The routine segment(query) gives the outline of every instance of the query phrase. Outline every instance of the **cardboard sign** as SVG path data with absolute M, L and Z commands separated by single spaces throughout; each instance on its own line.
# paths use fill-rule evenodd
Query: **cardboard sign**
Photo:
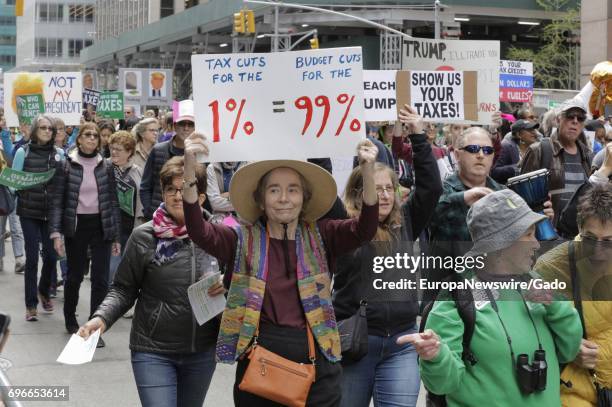
M 48 182 L 54 177 L 55 169 L 40 173 L 25 172 L 11 169 L 7 167 L 0 172 L 0 184 L 17 190 L 28 189 L 34 186 Z
M 478 116 L 476 99 L 477 91 L 477 73 L 473 71 L 397 71 L 397 112 L 405 104 L 409 104 L 415 108 L 425 121 L 443 123 L 455 123 L 467 120 L 477 120 Z
M 106 92 L 101 92 L 97 107 L 96 115 L 101 118 L 124 119 L 124 101 L 123 92 L 111 91 Z
M 362 58 L 361 48 L 337 48 L 292 52 L 246 54 L 192 55 L 193 84 L 196 130 L 208 135 L 210 142 L 209 162 L 275 159 L 301 159 L 319 157 L 345 157 L 354 155 L 357 143 L 365 137 L 363 91 Z
M 533 88 L 534 84 L 533 73 L 533 65 L 531 62 L 517 61 L 512 61 L 500 60 L 500 101 L 511 102 L 518 102 L 531 103 L 533 95 Z
M 124 94 L 126 104 L 131 105 L 172 106 L 173 101 L 172 94 L 172 88 L 173 74 L 171 69 L 148 69 L 126 68 L 119 68 L 119 88 Z
M 393 70 L 363 70 L 365 121 L 391 121 L 397 119 L 396 106 L 396 75 L 397 71 Z
M 95 111 L 98 104 L 101 92 L 91 89 L 85 88 L 83 91 L 83 109 L 88 109 L 89 105 L 91 110 Z
M 33 95 L 20 95 L 16 96 L 17 112 L 19 124 L 31 124 L 33 119 L 40 114 L 44 113 L 44 105 L 43 98 L 41 94 L 37 94 Z
M 37 72 L 35 73 L 8 73 L 4 75 L 4 81 L 6 101 L 5 106 L 5 116 L 9 127 L 17 127 L 19 123 L 17 111 L 17 96 L 39 94 L 43 96 L 45 114 L 62 119 L 66 125 L 79 125 L 82 112 L 82 101 L 81 72 Z
M 134 216 L 135 200 L 135 189 L 131 186 L 120 179 L 116 179 L 117 195 L 120 209 L 126 213 L 130 216 Z
M 477 120 L 463 120 L 463 124 L 492 124 L 492 114 L 499 110 L 499 81 L 500 47 L 499 41 L 440 40 L 436 40 L 417 38 L 403 40 L 402 59 L 402 70 L 456 71 L 477 71 L 477 90 L 478 116 Z

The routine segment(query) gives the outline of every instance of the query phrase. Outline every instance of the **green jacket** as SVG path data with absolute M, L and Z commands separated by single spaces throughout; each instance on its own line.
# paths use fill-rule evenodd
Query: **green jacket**
M 559 364 L 572 361 L 578 352 L 582 335 L 581 324 L 577 313 L 569 302 L 554 302 L 548 306 L 527 302 L 545 350 L 548 367 L 546 391 L 525 396 L 521 393 L 516 378 L 508 344 L 501 324 L 489 301 L 476 301 L 476 325 L 470 347 L 479 362 L 473 366 L 466 366 L 461 357 L 464 326 L 453 301 L 437 301 L 427 319 L 426 327 L 436 332 L 441 338 L 440 353 L 431 361 L 420 360 L 420 373 L 425 386 L 435 394 L 445 394 L 449 406 L 503 406 L 540 407 L 560 405 L 560 381 Z M 499 312 L 511 338 L 515 355 L 527 353 L 531 364 L 534 352 L 539 346 L 533 326 L 517 291 L 508 291 L 503 294 L 514 300 L 497 300 Z M 487 298 L 476 294 L 475 298 Z

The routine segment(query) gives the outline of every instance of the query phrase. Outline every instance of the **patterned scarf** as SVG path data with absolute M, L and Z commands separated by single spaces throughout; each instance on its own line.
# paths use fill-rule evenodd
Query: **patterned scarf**
M 156 265 L 160 265 L 173 259 L 181 247 L 185 244 L 184 240 L 188 238 L 186 226 L 178 226 L 170 216 L 166 210 L 163 202 L 153 215 L 153 222 L 154 234 L 158 241 L 153 261 Z

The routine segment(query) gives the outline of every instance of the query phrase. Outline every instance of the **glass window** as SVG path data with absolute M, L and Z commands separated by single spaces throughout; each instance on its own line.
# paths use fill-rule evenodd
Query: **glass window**
M 163 18 L 172 15 L 174 12 L 174 1 L 172 0 L 161 0 L 161 5 L 160 14 L 161 18 Z
M 84 7 L 84 21 L 89 23 L 93 23 L 94 21 L 94 7 L 93 5 L 89 5 Z
M 39 22 L 47 22 L 48 20 L 48 4 L 46 3 L 39 3 L 37 4 L 38 8 L 38 14 L 37 12 Z
M 47 39 L 45 38 L 40 38 L 36 39 L 36 56 L 39 57 L 46 57 L 47 55 Z

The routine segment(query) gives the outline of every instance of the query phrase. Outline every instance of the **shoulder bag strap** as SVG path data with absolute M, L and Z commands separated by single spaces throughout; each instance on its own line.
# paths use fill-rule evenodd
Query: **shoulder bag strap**
M 307 333 L 309 352 L 309 359 L 313 365 L 315 365 L 316 357 L 315 346 L 313 334 L 309 325 L 308 321 L 306 321 Z

